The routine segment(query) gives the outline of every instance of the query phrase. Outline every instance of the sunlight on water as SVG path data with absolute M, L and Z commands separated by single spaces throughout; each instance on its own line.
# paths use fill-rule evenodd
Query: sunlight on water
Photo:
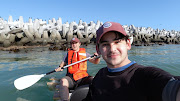
M 129 56 L 131 60 L 135 60 L 137 63 L 148 66 L 155 66 L 159 68 L 163 69 L 170 72 L 171 73 L 175 75 L 180 75 L 180 71 L 179 73 L 180 67 L 179 69 L 180 65 L 180 60 L 179 62 L 180 56 L 179 57 L 180 51 L 180 45 L 165 45 L 163 46 L 159 46 L 143 47 L 144 46 L 138 47 L 132 47 L 132 49 L 129 53 Z
M 0 51 L 0 81 L 1 79 L 0 86 L 0 97 L 1 101 L 53 101 L 53 91 L 49 90 L 46 84 L 49 80 L 49 78 L 54 77 L 60 78 L 64 76 L 66 72 L 66 69 L 62 72 L 53 73 L 53 74 L 46 76 L 32 86 L 24 90 L 20 91 L 16 90 L 16 89 L 13 84 L 14 80 L 20 77 L 27 75 L 39 74 L 43 74 L 53 70 L 58 67 L 66 51 L 49 51 L 48 48 L 33 48 L 35 49 L 31 49 L 26 52 L 22 51 L 18 53 L 9 52 L 7 51 Z M 129 52 L 129 58 L 131 61 L 135 61 L 139 64 L 141 64 L 147 66 L 154 66 L 165 70 L 175 75 L 180 75 L 180 60 L 179 62 L 180 56 L 180 45 L 166 45 L 162 46 L 140 46 L 138 47 L 132 46 L 132 48 Z M 106 65 L 105 61 L 104 61 L 101 56 L 101 60 L 100 64 L 96 65 L 89 62 L 88 63 L 88 73 L 93 76 L 96 74 L 99 69 L 106 66 Z M 87 46 L 83 46 L 92 56 L 95 51 L 96 53 L 95 45 L 89 45 Z

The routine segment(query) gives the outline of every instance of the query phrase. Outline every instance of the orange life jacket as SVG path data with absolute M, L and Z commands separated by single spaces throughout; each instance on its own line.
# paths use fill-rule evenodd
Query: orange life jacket
M 87 69 L 87 62 L 85 61 L 83 62 L 81 62 L 77 64 L 73 65 L 69 67 L 68 68 L 68 72 L 71 74 L 73 74 L 73 77 L 75 81 L 79 80 L 80 79 L 88 76 Z M 73 63 L 81 60 L 86 58 L 86 52 L 85 48 L 80 48 L 78 52 L 74 52 L 74 50 L 69 50 L 68 53 L 68 64 L 72 64 Z

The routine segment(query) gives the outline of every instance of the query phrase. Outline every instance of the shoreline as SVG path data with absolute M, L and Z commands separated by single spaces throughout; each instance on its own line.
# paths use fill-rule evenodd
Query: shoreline
M 60 50 L 67 51 L 68 49 L 69 47 L 70 49 L 70 44 L 66 43 L 62 43 L 60 44 L 53 44 L 39 45 L 24 45 L 26 46 L 18 45 L 14 45 L 6 47 L 0 46 L 0 51 L 9 51 L 18 52 L 22 50 L 30 49 L 37 48 L 47 48 L 51 51 L 55 51 Z M 87 46 L 88 44 L 84 43 L 81 44 Z M 90 46 L 90 44 L 95 44 L 93 43 L 89 43 Z
M 3 51 L 16 52 L 24 51 L 27 52 L 27 50 L 30 50 L 34 48 L 46 48 L 51 51 L 56 51 L 60 50 L 67 51 L 69 47 L 69 44 L 60 44 L 56 45 L 50 44 L 46 44 L 48 45 L 29 45 L 25 46 L 13 45 L 8 47 L 4 47 L 0 46 L 0 51 Z M 139 47 L 140 46 L 146 46 L 144 47 L 152 46 L 156 46 L 171 45 L 179 45 L 177 44 L 169 44 L 161 43 L 162 42 L 158 43 L 144 44 L 134 44 L 134 42 L 131 46 Z M 95 43 L 90 43 L 88 44 L 82 44 L 82 46 L 86 46 L 94 44 L 95 46 Z

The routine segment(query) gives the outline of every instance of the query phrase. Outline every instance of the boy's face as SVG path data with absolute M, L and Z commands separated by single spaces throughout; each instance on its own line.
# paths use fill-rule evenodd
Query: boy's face
M 131 48 L 131 45 L 129 41 L 129 39 L 126 43 L 125 39 L 117 38 L 117 34 L 116 36 L 115 32 L 107 32 L 107 33 L 103 35 L 100 41 L 99 46 L 99 52 L 102 56 L 103 58 L 106 62 L 108 67 L 111 68 L 115 68 L 123 66 L 127 64 L 128 60 L 128 50 L 132 49 Z

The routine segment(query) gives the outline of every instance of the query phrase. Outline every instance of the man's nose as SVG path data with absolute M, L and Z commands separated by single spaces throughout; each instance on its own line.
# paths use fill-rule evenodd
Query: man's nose
M 113 43 L 111 43 L 110 46 L 110 51 L 112 51 L 116 50 L 116 45 Z

